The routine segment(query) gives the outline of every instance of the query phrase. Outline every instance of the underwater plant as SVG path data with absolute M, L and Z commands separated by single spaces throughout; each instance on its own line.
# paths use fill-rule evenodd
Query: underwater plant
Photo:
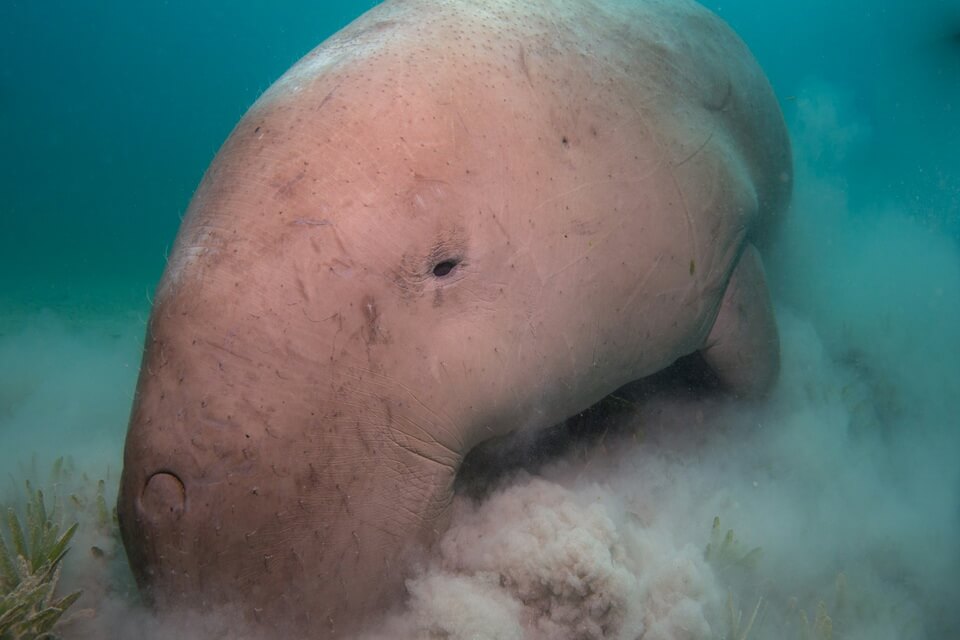
M 734 599 L 732 593 L 728 593 L 727 602 L 727 612 L 728 616 L 727 623 L 728 630 L 725 636 L 726 640 L 748 640 L 750 633 L 754 626 L 763 605 L 763 598 L 759 597 L 755 607 L 748 620 L 744 623 L 743 616 L 743 611 L 734 605 Z
M 720 516 L 715 516 L 711 529 L 710 540 L 704 551 L 704 558 L 719 578 L 725 578 L 730 581 L 729 573 L 734 570 L 749 571 L 756 568 L 762 555 L 762 550 L 759 546 L 745 551 L 742 545 L 736 538 L 732 529 L 722 532 Z M 748 640 L 764 609 L 764 598 L 760 597 L 748 618 L 744 619 L 744 611 L 735 605 L 733 591 L 728 589 L 726 612 L 727 614 L 725 640 Z
M 122 551 L 116 512 L 109 505 L 106 495 L 116 489 L 109 467 L 89 475 L 69 457 L 59 457 L 46 475 L 35 458 L 20 467 L 18 473 L 13 474 L 13 491 L 0 499 L 0 515 L 7 514 L 0 537 L 0 596 L 4 603 L 0 608 L 0 640 L 46 640 L 61 637 L 114 637 L 105 626 L 111 624 L 103 606 L 114 597 L 133 606 L 138 597 Z M 24 483 L 28 489 L 25 495 L 21 488 Z
M 826 601 L 822 599 L 818 601 L 815 612 L 810 616 L 806 610 L 799 608 L 797 598 L 791 598 L 788 604 L 788 612 L 783 631 L 785 632 L 790 628 L 795 628 L 795 636 L 800 640 L 833 640 L 834 618 L 848 614 L 847 578 L 845 573 L 839 572 L 836 577 L 834 584 L 834 600 L 832 608 L 828 608 Z
M 719 579 L 727 584 L 726 619 L 726 629 L 721 638 L 725 640 L 750 640 L 754 638 L 777 638 L 783 640 L 832 640 L 834 633 L 834 617 L 847 613 L 848 607 L 847 575 L 841 571 L 837 574 L 834 584 L 833 606 L 829 608 L 824 599 L 818 600 L 815 611 L 810 613 L 800 606 L 798 597 L 790 597 L 785 604 L 772 593 L 758 598 L 749 615 L 737 605 L 735 594 L 742 590 L 732 586 L 738 582 L 732 574 L 737 571 L 739 579 L 755 571 L 758 567 L 762 554 L 761 548 L 756 547 L 747 551 L 736 538 L 732 529 L 723 532 L 719 516 L 714 518 L 709 543 L 705 546 L 704 557 Z M 770 602 L 779 602 L 773 605 L 773 620 L 767 620 L 766 616 L 770 609 Z
M 745 552 L 739 541 L 735 538 L 733 530 L 729 529 L 723 534 L 719 516 L 715 516 L 711 530 L 710 541 L 706 546 L 704 553 L 704 558 L 717 574 L 721 574 L 733 568 L 746 569 L 751 569 L 756 566 L 762 555 L 762 549 L 758 546 Z
M 818 603 L 817 611 L 813 623 L 810 623 L 805 611 L 800 612 L 802 624 L 801 628 L 801 632 L 803 640 L 831 640 L 833 631 L 833 622 L 827 611 L 826 604 L 822 601 Z
M 79 525 L 74 523 L 61 532 L 61 520 L 56 499 L 53 509 L 48 512 L 42 490 L 33 489 L 28 481 L 26 487 L 27 494 L 25 528 L 14 507 L 7 505 L 5 519 L 6 533 L 0 532 L 0 640 L 34 640 L 57 638 L 53 630 L 65 612 L 81 595 L 80 590 L 58 598 L 57 591 L 62 561 L 68 550 L 68 545 Z

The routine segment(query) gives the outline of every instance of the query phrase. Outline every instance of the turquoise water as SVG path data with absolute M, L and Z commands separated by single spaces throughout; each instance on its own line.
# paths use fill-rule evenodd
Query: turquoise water
M 833 616 L 846 625 L 844 638 L 959 638 L 960 558 L 960 425 L 955 402 L 960 393 L 960 4 L 953 0 L 866 2 L 816 0 L 795 4 L 737 1 L 708 3 L 743 36 L 770 77 L 790 127 L 797 158 L 797 188 L 789 224 L 769 261 L 785 343 L 785 382 L 761 416 L 777 434 L 709 443 L 706 450 L 733 461 L 727 466 L 693 466 L 647 450 L 598 479 L 609 504 L 628 501 L 638 465 L 684 478 L 673 488 L 683 498 L 656 503 L 670 546 L 645 529 L 651 552 L 684 560 L 683 542 L 703 546 L 715 511 L 747 528 L 751 542 L 765 548 L 764 593 L 791 592 L 812 612 L 840 570 L 859 591 L 861 615 Z M 22 463 L 35 454 L 41 467 L 59 455 L 72 455 L 81 467 L 115 482 L 149 298 L 192 192 L 223 139 L 253 100 L 301 55 L 375 3 L 69 2 L 4 0 L 0 6 L 0 467 L 19 480 Z M 87 604 L 115 625 L 155 625 L 118 589 L 111 592 L 83 549 L 111 544 L 91 533 L 79 539 L 69 577 L 89 590 Z M 511 500 L 593 500 L 591 490 L 556 472 L 547 488 L 519 484 Z M 413 586 L 412 610 L 431 612 L 427 594 L 440 574 L 429 574 Z M 628 537 L 637 533 L 610 507 L 612 526 L 597 536 Z M 758 417 L 733 409 L 716 418 L 719 425 Z M 704 487 L 724 485 L 737 499 L 726 503 Z M 789 470 L 765 491 L 772 467 Z M 499 519 L 495 503 L 476 517 Z M 465 576 L 477 568 L 453 562 Z M 753 610 L 752 590 L 742 608 Z
M 158 277 L 181 214 L 206 165 L 247 106 L 298 57 L 374 3 L 220 3 L 27 2 L 11 0 L 0 5 L 0 99 L 4 232 L 0 237 L 4 284 L 3 295 L 22 303 L 77 298 L 87 287 L 113 283 L 133 298 Z M 881 134 L 849 161 L 849 196 L 855 205 L 883 200 L 901 202 L 913 215 L 926 217 L 955 237 L 959 232 L 955 143 L 960 137 L 956 108 L 960 62 L 956 37 L 959 21 L 956 1 L 820 2 L 795 7 L 741 1 L 712 4 L 747 39 L 783 98 L 798 94 L 806 81 L 817 78 L 842 93 L 865 124 Z
M 304 53 L 375 3 L 290 3 L 277 8 L 264 3 L 227 3 L 23 2 L 11 1 L 0 4 L 0 52 L 2 88 L 0 95 L 4 232 L 0 238 L 0 253 L 3 257 L 3 296 L 31 306 L 38 302 L 71 305 L 93 287 L 108 297 L 121 293 L 126 301 L 142 297 L 159 276 L 182 213 L 207 164 L 242 113 L 265 88 Z

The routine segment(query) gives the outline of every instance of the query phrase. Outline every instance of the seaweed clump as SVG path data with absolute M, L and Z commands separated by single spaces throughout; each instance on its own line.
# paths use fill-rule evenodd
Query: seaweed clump
M 13 506 L 6 506 L 4 522 L 6 531 L 0 533 L 0 640 L 34 640 L 57 638 L 53 629 L 67 610 L 81 595 L 80 590 L 58 598 L 57 591 L 62 561 L 78 525 L 74 523 L 62 531 L 59 510 L 55 503 L 51 511 L 47 511 L 42 490 L 31 488 L 29 481 L 26 486 L 25 527 Z
M 774 591 L 757 598 L 756 604 L 747 613 L 737 605 L 736 593 L 744 591 L 749 575 L 755 573 L 762 557 L 761 547 L 749 549 L 739 542 L 730 528 L 723 532 L 719 516 L 714 518 L 709 542 L 704 549 L 704 557 L 722 583 L 728 584 L 726 607 L 726 630 L 720 637 L 724 640 L 748 640 L 771 637 L 783 640 L 834 640 L 835 619 L 850 620 L 852 615 L 847 586 L 847 576 L 843 571 L 837 573 L 834 583 L 833 607 L 828 606 L 825 599 L 819 599 L 815 609 L 810 612 L 800 606 L 800 599 L 795 596 L 787 598 L 786 602 Z M 861 616 L 871 617 L 870 609 L 866 606 Z M 772 615 L 768 618 L 771 601 L 773 604 Z

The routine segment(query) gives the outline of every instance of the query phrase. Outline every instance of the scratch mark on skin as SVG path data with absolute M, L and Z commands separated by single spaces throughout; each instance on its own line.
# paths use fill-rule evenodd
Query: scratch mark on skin
M 339 88 L 340 84 L 339 83 L 332 88 L 315 108 L 316 111 L 320 111 L 331 99 Z
M 289 179 L 281 184 L 277 185 L 277 197 L 285 199 L 290 197 L 292 195 L 297 184 L 301 182 L 306 175 L 306 169 L 301 169 L 294 177 Z
M 665 163 L 659 163 L 653 167 L 647 172 L 642 174 L 615 178 L 605 178 L 583 182 L 574 187 L 555 195 L 545 199 L 532 209 L 531 214 L 539 211 L 547 205 L 567 197 L 582 190 L 590 187 L 621 183 L 639 183 L 644 182 L 651 178 L 663 167 Z
M 680 184 L 676 173 L 677 169 L 703 151 L 712 139 L 716 130 L 716 125 L 710 131 L 703 143 L 692 153 L 675 164 L 671 164 L 667 161 L 659 163 L 654 167 L 654 171 L 666 166 L 669 179 L 673 185 L 685 219 L 691 250 L 691 258 L 695 264 L 703 264 L 697 242 L 697 226 L 690 211 L 690 208 Z M 659 150 L 662 157 L 669 158 L 670 152 L 669 146 L 658 136 L 655 130 L 646 125 L 647 120 L 639 110 L 635 109 L 636 116 L 643 122 L 654 144 Z M 697 294 L 697 312 L 702 313 L 703 296 L 701 289 L 701 282 L 699 278 L 693 277 L 685 290 L 685 295 Z M 659 254 L 653 266 L 644 277 L 644 283 L 663 259 L 663 254 Z M 637 286 L 629 298 L 630 302 L 635 297 L 635 293 L 640 291 L 641 287 Z
M 543 280 L 544 286 L 550 280 L 558 276 L 571 267 L 580 262 L 589 258 L 589 255 L 597 250 L 602 245 L 617 233 L 617 230 L 612 230 L 596 241 L 590 243 L 587 249 L 581 253 L 578 257 L 562 266 L 556 271 L 547 275 Z
M 663 259 L 663 253 L 658 253 L 653 263 L 640 280 L 636 282 L 630 294 L 622 303 L 622 307 L 625 311 L 630 308 L 639 293 L 647 290 L 646 285 L 649 280 L 658 269 Z
M 270 426 L 266 425 L 264 427 L 264 432 L 270 437 L 274 439 L 283 439 L 277 434 L 272 432 Z
M 669 174 L 677 193 L 679 203 L 682 208 L 688 231 L 688 238 L 691 247 L 692 259 L 696 264 L 703 264 L 699 250 L 697 225 L 690 210 L 689 204 L 677 178 L 675 171 L 671 170 Z M 697 316 L 702 315 L 704 298 L 700 279 L 696 277 L 691 277 L 690 282 L 685 292 L 685 296 L 688 302 L 691 295 L 696 299 Z
M 534 85 L 532 75 L 528 66 L 526 58 L 526 54 L 525 47 L 521 44 L 519 47 L 519 65 L 527 80 L 531 87 Z
M 593 331 L 594 338 L 592 347 L 591 362 L 590 364 L 591 368 L 596 368 L 599 366 L 597 353 L 598 354 L 601 338 L 600 324 L 599 319 L 597 319 Z
M 329 220 L 325 219 L 296 218 L 289 223 L 290 225 L 318 227 L 323 226 L 328 226 L 332 224 Z
M 341 501 L 341 505 L 343 506 L 345 513 L 352 516 L 353 514 L 350 504 L 350 495 L 343 489 L 339 483 L 335 485 L 336 490 L 340 493 Z
M 716 130 L 715 126 L 709 133 L 705 140 L 690 154 L 672 166 L 677 168 L 685 164 L 702 152 L 712 139 Z
M 368 295 L 362 300 L 362 310 L 365 322 L 362 332 L 365 342 L 369 345 L 389 342 L 389 335 L 382 329 L 380 321 L 380 313 L 376 301 L 373 297 Z
M 363 159 L 357 163 L 357 167 L 366 166 L 375 167 L 379 165 L 377 153 L 366 144 L 357 136 L 345 129 L 327 132 L 331 136 L 323 145 L 333 157 L 342 152 L 342 148 L 350 148 L 362 151 L 364 155 Z M 366 198 L 361 198 L 361 203 L 365 206 L 370 206 L 372 198 L 380 194 L 383 185 L 363 170 L 353 170 L 353 167 L 348 167 L 350 176 L 355 179 L 362 180 L 366 189 L 370 195 Z M 358 189 L 357 194 L 363 194 L 366 190 Z
M 459 122 L 459 126 L 465 133 L 463 140 L 469 141 L 471 139 L 470 130 L 459 108 L 459 105 L 454 96 L 452 94 L 451 103 L 457 105 L 454 111 L 456 122 L 452 116 L 450 120 L 450 138 L 454 149 L 460 149 L 461 140 L 458 136 L 458 130 L 456 126 Z
M 207 345 L 213 348 L 227 353 L 234 357 L 247 362 L 253 363 L 253 359 L 252 359 L 233 350 L 224 345 L 218 344 L 214 342 L 208 341 L 204 341 Z
M 336 312 L 326 317 L 318 319 L 311 318 L 307 312 L 306 308 L 301 307 L 301 311 L 307 319 L 309 321 L 313 323 L 320 323 L 336 318 L 340 313 Z

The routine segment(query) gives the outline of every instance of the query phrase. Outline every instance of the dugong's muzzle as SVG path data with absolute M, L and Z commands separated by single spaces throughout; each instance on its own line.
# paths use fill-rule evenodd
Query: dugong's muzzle
M 404 554 L 432 544 L 444 524 L 458 458 L 421 447 L 416 451 L 388 430 L 404 409 L 391 401 L 382 386 L 375 392 L 338 386 L 339 405 L 323 394 L 331 385 L 319 383 L 292 359 L 273 358 L 265 347 L 274 339 L 253 320 L 224 331 L 219 318 L 201 319 L 193 307 L 201 292 L 190 295 L 170 295 L 154 308 L 125 448 L 118 507 L 121 533 L 136 580 L 149 601 L 161 609 L 238 607 L 236 619 L 263 623 L 271 632 L 323 626 L 337 636 L 363 611 L 385 610 L 401 592 Z

